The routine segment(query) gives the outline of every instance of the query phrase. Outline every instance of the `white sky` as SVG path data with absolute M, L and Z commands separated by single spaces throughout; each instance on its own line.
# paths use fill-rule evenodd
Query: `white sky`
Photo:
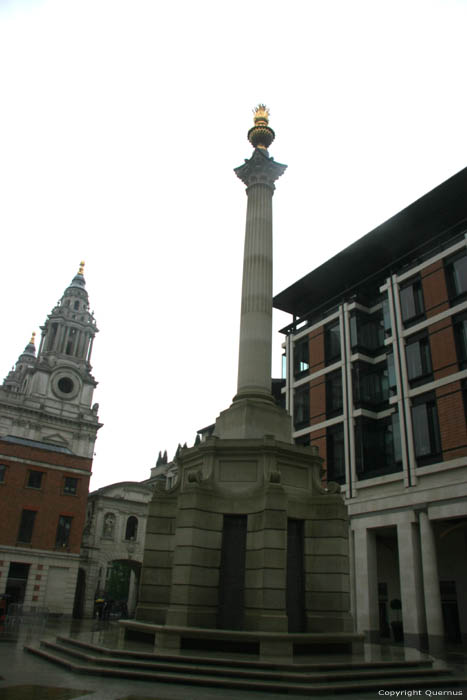
M 418 0 L 230 1 L 0 0 L 0 154 L 1 308 L 0 381 L 75 275 L 81 258 L 86 261 L 85 280 L 100 331 L 94 344 L 93 371 L 99 383 L 94 396 L 103 426 L 97 439 L 92 490 L 114 481 L 147 479 L 159 451 L 167 449 L 171 458 L 179 442 L 192 444 L 197 430 L 213 422 L 235 394 L 244 227 L 246 204 L 244 186 L 232 171 L 252 154 L 245 134 L 252 124 L 252 108 L 262 100 L 269 106 L 276 139 L 269 154 L 290 167 L 277 184 L 274 200 L 275 294 L 467 165 L 466 2 Z M 274 334 L 273 374 L 280 377 L 281 336 Z M 286 325 L 291 317 L 277 313 L 276 328 Z

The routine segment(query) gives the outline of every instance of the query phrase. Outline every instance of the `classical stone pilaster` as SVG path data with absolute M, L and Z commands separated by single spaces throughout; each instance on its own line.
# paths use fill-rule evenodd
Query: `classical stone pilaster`
M 443 648 L 444 644 L 444 628 L 441 601 L 435 539 L 431 523 L 426 511 L 419 511 L 419 517 L 421 552 L 423 579 L 423 584 L 427 630 L 429 647 L 431 652 L 436 652 Z
M 427 645 L 426 632 L 426 619 L 422 596 L 422 578 L 420 548 L 418 529 L 413 522 L 400 522 L 397 526 L 400 579 L 404 638 L 405 644 L 420 649 L 426 649 Z
M 362 527 L 354 531 L 355 582 L 356 596 L 356 609 L 358 629 L 364 632 L 366 639 L 371 642 L 379 641 L 378 597 L 377 586 L 377 552 L 375 531 Z

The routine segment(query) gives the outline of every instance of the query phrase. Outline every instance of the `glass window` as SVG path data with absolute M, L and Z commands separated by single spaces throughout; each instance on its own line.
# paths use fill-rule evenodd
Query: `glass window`
M 338 424 L 327 428 L 326 433 L 327 468 L 327 481 L 334 481 L 338 483 L 345 483 L 345 459 L 344 430 L 343 423 Z
M 137 535 L 138 523 L 138 519 L 134 516 L 130 516 L 127 521 L 126 527 L 125 538 L 127 540 L 136 540 Z
M 416 279 L 400 289 L 400 299 L 402 320 L 406 323 L 410 324 L 415 322 L 424 316 L 424 305 L 422 287 L 420 279 Z
M 340 326 L 339 321 L 334 322 L 334 323 L 326 325 L 324 333 L 325 337 L 325 361 L 327 365 L 339 361 L 341 356 L 340 339 Z
M 341 369 L 326 375 L 325 381 L 326 385 L 326 415 L 328 418 L 342 413 L 343 403 L 342 380 L 342 374 Z
M 455 318 L 453 321 L 455 338 L 456 345 L 457 357 L 460 369 L 464 369 L 467 368 L 467 315 Z
M 388 379 L 389 393 L 394 396 L 397 392 L 397 383 L 396 372 L 395 368 L 394 355 L 392 351 L 387 353 L 387 359 Z
M 393 457 L 395 463 L 402 463 L 402 453 L 401 438 L 400 421 L 399 414 L 396 410 L 391 416 L 391 428 L 393 448 Z
M 63 489 L 65 494 L 74 495 L 76 495 L 77 492 L 78 480 L 77 478 L 69 477 L 65 477 L 64 482 L 64 489 Z
M 6 469 L 6 465 L 0 464 L 0 483 L 3 483 L 5 480 Z
M 380 419 L 373 419 L 365 417 L 361 417 L 356 420 L 356 462 L 359 478 L 369 478 L 401 470 L 401 452 L 399 418 L 397 412 L 388 418 Z
M 446 261 L 445 267 L 448 291 L 449 297 L 451 301 L 455 300 L 458 301 L 467 296 L 467 254 L 463 253 L 456 257 Z
M 422 382 L 414 380 L 426 381 L 432 378 L 432 369 L 430 347 L 428 336 L 424 335 L 409 339 L 406 346 L 406 354 L 408 378 L 412 385 Z
M 354 363 L 353 370 L 353 389 L 354 403 L 355 407 L 365 407 L 371 410 L 380 410 L 387 401 L 389 396 L 388 375 L 387 365 L 386 361 L 376 364 L 360 361 Z
M 383 323 L 384 331 L 386 336 L 390 336 L 392 332 L 391 320 L 389 300 L 387 296 L 383 300 L 382 306 L 383 316 Z
M 68 516 L 60 515 L 58 523 L 56 537 L 56 547 L 63 548 L 68 547 L 70 535 L 72 520 L 72 516 Z
M 431 461 L 437 461 L 441 453 L 441 445 L 436 401 L 432 394 L 419 397 L 413 400 L 412 413 L 413 430 L 415 453 L 417 460 L 423 464 L 427 462 L 427 458 Z
M 31 488 L 40 489 L 42 485 L 43 475 L 45 473 L 38 471 L 34 470 L 30 470 L 28 474 L 27 487 Z
M 294 424 L 295 430 L 309 425 L 310 415 L 310 392 L 308 384 L 296 389 L 294 396 Z
M 24 543 L 30 543 L 32 539 L 32 535 L 36 516 L 36 511 L 24 509 L 22 512 L 18 535 L 18 541 Z
M 356 311 L 352 312 L 350 320 L 351 341 L 352 351 L 360 351 L 372 355 L 377 354 L 382 348 L 384 344 L 384 329 L 382 311 L 378 310 L 372 314 Z
M 294 344 L 294 376 L 296 377 L 304 374 L 308 372 L 310 367 L 309 360 L 309 347 L 308 338 L 304 338 Z

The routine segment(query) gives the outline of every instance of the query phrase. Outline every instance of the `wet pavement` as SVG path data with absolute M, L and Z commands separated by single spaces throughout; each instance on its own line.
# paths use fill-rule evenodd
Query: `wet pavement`
M 69 622 L 50 621 L 45 624 L 24 624 L 5 633 L 0 632 L 0 700 L 77 700 L 83 698 L 90 700 L 210 700 L 227 700 L 289 700 L 292 696 L 288 694 L 238 690 L 223 688 L 212 688 L 114 678 L 80 675 L 25 652 L 23 648 L 25 644 L 36 643 L 43 638 L 54 638 L 58 634 L 65 634 L 108 647 L 116 646 L 118 626 L 116 622 L 101 622 L 89 620 Z M 410 687 L 396 695 L 384 690 L 353 693 L 338 696 L 342 698 L 370 698 L 439 697 L 446 696 L 467 698 L 467 685 L 460 687 L 415 690 Z M 405 657 L 417 652 L 403 647 L 368 645 L 367 652 L 372 658 Z M 444 660 L 458 672 L 467 676 L 467 651 L 455 647 L 443 654 Z M 133 643 L 132 648 L 148 650 L 148 646 L 142 643 Z M 329 700 L 330 695 L 314 697 Z M 293 694 L 299 700 L 307 696 Z

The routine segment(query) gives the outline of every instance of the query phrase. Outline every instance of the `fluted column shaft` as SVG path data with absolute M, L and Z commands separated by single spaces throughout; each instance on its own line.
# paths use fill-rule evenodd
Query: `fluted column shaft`
M 272 200 L 275 180 L 285 171 L 286 166 L 277 163 L 264 152 L 256 148 L 251 159 L 235 171 L 238 176 L 247 186 L 248 197 L 245 238 L 241 311 L 237 394 L 235 400 L 247 397 L 254 397 L 272 400 L 271 391 L 272 314 L 273 245 L 272 236 Z
M 269 185 L 258 183 L 247 188 L 248 199 L 244 255 L 241 311 L 237 395 L 252 394 L 270 394 L 271 388 L 272 296 L 272 189 Z

